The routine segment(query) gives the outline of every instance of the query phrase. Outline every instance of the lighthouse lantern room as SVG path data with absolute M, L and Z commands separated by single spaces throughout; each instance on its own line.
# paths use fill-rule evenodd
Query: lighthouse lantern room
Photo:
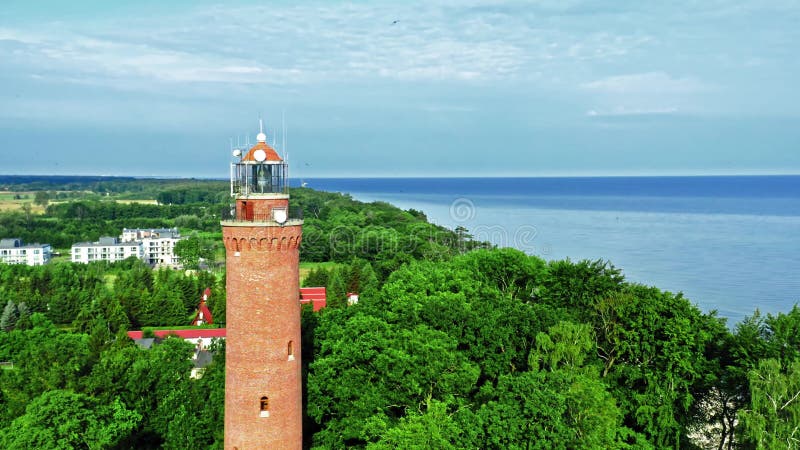
M 233 155 L 241 159 L 231 164 L 231 195 L 248 197 L 253 195 L 270 194 L 288 194 L 288 165 L 266 141 L 266 135 L 262 130 L 257 136 L 257 144 L 250 149 L 246 154 L 242 155 L 241 150 L 234 150 Z
M 235 200 L 235 207 L 232 211 L 232 215 L 235 220 L 254 222 L 276 222 L 282 225 L 289 220 L 288 165 L 267 142 L 266 135 L 261 131 L 257 136 L 257 143 L 245 153 L 238 149 L 233 151 L 234 160 L 231 164 L 230 187 L 231 195 Z M 293 216 L 300 219 L 301 215 L 299 210 L 295 210 Z

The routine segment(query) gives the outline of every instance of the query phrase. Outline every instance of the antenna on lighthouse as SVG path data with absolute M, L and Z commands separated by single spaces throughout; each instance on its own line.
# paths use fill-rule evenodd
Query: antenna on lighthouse
M 288 156 L 286 132 L 285 114 L 285 110 L 283 110 L 282 113 L 282 150 L 284 154 L 284 158 L 288 160 Z
M 260 130 L 257 136 L 257 142 L 260 143 L 266 143 L 266 135 L 263 131 L 263 123 L 262 119 L 259 118 L 259 130 Z

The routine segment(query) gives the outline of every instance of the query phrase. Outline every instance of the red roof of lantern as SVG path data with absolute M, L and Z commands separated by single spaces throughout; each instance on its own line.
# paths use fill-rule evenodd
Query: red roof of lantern
M 254 146 L 252 147 L 242 159 L 242 161 L 250 161 L 257 162 L 256 158 L 254 157 L 254 153 L 258 150 L 262 150 L 266 153 L 266 157 L 265 161 L 283 161 L 279 156 L 275 150 L 265 142 L 259 142 Z

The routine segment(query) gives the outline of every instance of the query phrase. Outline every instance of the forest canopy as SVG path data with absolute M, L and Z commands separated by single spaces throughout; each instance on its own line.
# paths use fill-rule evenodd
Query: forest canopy
M 316 313 L 304 308 L 302 316 L 306 448 L 482 448 L 742 448 L 765 449 L 797 448 L 800 427 L 800 308 L 774 315 L 754 314 L 732 327 L 712 312 L 703 312 L 682 295 L 626 281 L 622 272 L 607 261 L 552 261 L 475 241 L 467 234 L 431 224 L 420 211 L 405 211 L 383 202 L 361 203 L 346 195 L 293 188 L 291 201 L 302 208 L 305 222 L 301 258 L 313 267 L 304 283 L 328 286 L 328 307 Z M 59 261 L 40 267 L 0 264 L 0 448 L 223 448 L 224 342 L 214 346 L 214 360 L 199 379 L 191 378 L 193 345 L 172 337 L 147 350 L 128 340 L 125 330 L 188 325 L 204 288 L 211 287 L 209 305 L 219 326 L 225 323 L 224 255 L 218 246 L 220 217 L 229 206 L 225 185 L 198 182 L 197 193 L 184 183 L 146 180 L 85 180 L 79 190 L 105 186 L 106 197 L 94 192 L 50 204 L 41 214 L 23 210 L 0 213 L 0 235 L 68 247 L 71 243 L 119 233 L 123 227 L 179 227 L 191 237 L 191 253 L 218 260 L 206 270 L 155 270 L 137 260 L 83 265 Z M 123 203 L 117 197 L 139 192 L 162 198 L 153 204 Z M 46 187 L 41 180 L 25 180 L 25 189 L 68 189 L 67 179 Z M 359 303 L 348 306 L 346 292 L 360 292 Z

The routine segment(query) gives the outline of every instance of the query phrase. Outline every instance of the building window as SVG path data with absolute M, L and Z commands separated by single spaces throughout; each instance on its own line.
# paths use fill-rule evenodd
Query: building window
M 269 417 L 269 398 L 266 396 L 262 396 L 260 400 L 260 417 Z
M 293 341 L 289 341 L 287 347 L 288 359 L 289 361 L 293 361 L 295 359 L 293 349 Z

